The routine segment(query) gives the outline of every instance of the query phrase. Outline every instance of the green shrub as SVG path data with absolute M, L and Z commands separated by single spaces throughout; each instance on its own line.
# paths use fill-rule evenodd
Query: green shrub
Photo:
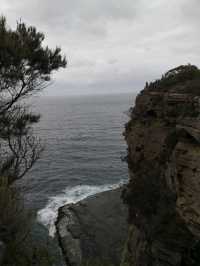
M 48 249 L 48 243 L 43 245 L 37 245 L 33 242 L 31 234 L 32 222 L 34 219 L 34 214 L 24 208 L 23 199 L 18 191 L 14 188 L 8 185 L 8 179 L 2 176 L 0 186 L 0 214 L 1 212 L 0 221 L 0 238 L 4 243 L 6 247 L 5 253 L 4 255 L 3 266 L 30 266 L 34 265 L 41 266 L 48 266 L 53 265 L 53 259 L 50 255 Z
M 200 71 L 196 66 L 188 64 L 189 65 L 182 65 L 173 69 L 169 70 L 168 72 L 163 75 L 161 79 L 155 81 L 150 83 L 151 84 L 146 84 L 145 88 L 154 89 L 168 89 L 168 88 L 178 84 L 182 84 L 184 82 L 192 82 L 190 87 L 190 85 L 184 88 L 188 92 L 190 92 L 190 88 L 194 94 L 195 93 L 200 94 Z

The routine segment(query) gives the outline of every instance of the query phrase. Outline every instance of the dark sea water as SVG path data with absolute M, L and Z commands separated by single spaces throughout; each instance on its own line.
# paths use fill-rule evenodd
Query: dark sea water
M 51 236 L 54 234 L 54 224 L 56 217 L 58 207 L 70 202 L 75 202 L 85 197 L 98 192 L 112 188 L 124 182 L 128 179 L 128 172 L 126 163 L 122 162 L 121 158 L 126 154 L 126 145 L 122 133 L 124 129 L 124 125 L 128 120 L 127 111 L 134 103 L 134 94 L 123 94 L 119 95 L 94 96 L 72 97 L 49 97 L 35 98 L 33 102 L 33 109 L 42 114 L 41 122 L 36 126 L 35 131 L 42 139 L 45 145 L 45 149 L 40 160 L 36 163 L 34 167 L 24 179 L 19 183 L 24 192 L 27 206 L 37 211 L 37 220 L 48 228 Z

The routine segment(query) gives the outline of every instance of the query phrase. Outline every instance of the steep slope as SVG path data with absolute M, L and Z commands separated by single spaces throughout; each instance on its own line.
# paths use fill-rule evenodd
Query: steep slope
M 175 265 L 185 266 L 200 265 L 200 244 L 199 240 L 200 234 L 200 121 L 199 117 L 200 109 L 200 70 L 194 66 L 186 65 L 169 71 L 161 79 L 146 85 L 145 89 L 137 96 L 135 106 L 131 112 L 131 119 L 126 126 L 125 137 L 128 147 L 128 154 L 127 158 L 129 169 L 130 181 L 123 193 L 123 197 L 129 208 L 129 234 L 122 264 L 134 266 L 164 266 Z

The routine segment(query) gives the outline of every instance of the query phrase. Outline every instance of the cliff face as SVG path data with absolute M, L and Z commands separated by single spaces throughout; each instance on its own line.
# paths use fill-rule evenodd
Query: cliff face
M 155 266 L 178 265 L 183 266 L 200 265 L 199 259 L 200 255 L 200 145 L 200 77 L 199 70 L 193 66 L 180 67 L 170 71 L 160 80 L 150 84 L 137 96 L 135 106 L 131 112 L 131 118 L 126 127 L 125 136 L 128 146 L 128 154 L 127 158 L 129 169 L 130 181 L 123 194 L 124 201 L 128 204 L 129 212 L 129 235 L 123 260 L 124 265 L 139 266 Z

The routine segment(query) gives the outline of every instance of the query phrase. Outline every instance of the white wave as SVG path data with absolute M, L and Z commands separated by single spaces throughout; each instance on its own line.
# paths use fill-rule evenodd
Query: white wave
M 91 186 L 89 185 L 80 185 L 69 188 L 67 188 L 60 194 L 56 196 L 52 197 L 50 197 L 46 206 L 46 207 L 38 211 L 37 216 L 37 220 L 48 228 L 50 237 L 54 237 L 56 229 L 55 228 L 55 224 L 57 217 L 58 208 L 64 205 L 71 203 L 75 203 L 89 196 L 96 194 L 100 192 L 106 191 L 117 188 L 118 187 L 124 183 L 120 181 L 120 183 L 112 185 Z

